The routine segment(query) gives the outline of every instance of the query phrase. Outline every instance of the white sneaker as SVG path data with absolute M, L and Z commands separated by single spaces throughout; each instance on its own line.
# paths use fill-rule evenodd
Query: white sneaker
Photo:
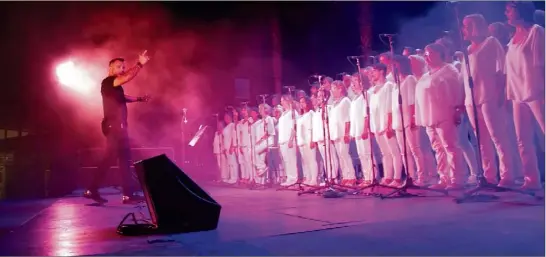
M 476 185 L 478 180 L 477 181 L 477 177 L 474 175 L 470 175 L 472 176 L 469 176 L 466 182 L 466 184 L 471 185 Z

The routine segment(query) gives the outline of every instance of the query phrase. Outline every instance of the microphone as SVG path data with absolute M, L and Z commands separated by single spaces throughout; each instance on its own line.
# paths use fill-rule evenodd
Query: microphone
M 242 106 L 246 106 L 250 103 L 247 101 L 242 101 L 241 104 Z
M 283 87 L 289 91 L 289 93 L 290 93 L 295 90 L 295 87 L 293 86 L 285 86 Z
M 187 117 L 187 113 L 186 113 L 188 109 L 187 108 L 183 108 L 182 110 L 183 114 L 183 121 L 186 125 L 188 122 Z
M 319 78 L 324 77 L 322 75 L 314 74 L 309 76 L 312 78 Z
M 212 116 L 217 117 L 219 116 L 219 113 L 216 113 L 212 114 Z
M 366 57 L 366 56 L 361 55 L 359 56 L 349 56 L 346 58 L 351 59 L 358 59 Z
M 380 37 L 393 37 L 399 35 L 397 34 L 379 34 Z

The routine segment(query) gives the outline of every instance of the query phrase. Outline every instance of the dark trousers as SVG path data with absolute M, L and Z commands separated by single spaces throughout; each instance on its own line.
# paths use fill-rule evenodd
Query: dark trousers
M 123 195 L 131 196 L 136 191 L 131 168 L 131 156 L 128 133 L 126 128 L 122 128 L 118 129 L 113 129 L 106 134 L 107 144 L 105 154 L 102 160 L 99 164 L 98 169 L 93 178 L 89 190 L 98 190 L 107 173 L 112 165 L 117 160 L 122 183 Z

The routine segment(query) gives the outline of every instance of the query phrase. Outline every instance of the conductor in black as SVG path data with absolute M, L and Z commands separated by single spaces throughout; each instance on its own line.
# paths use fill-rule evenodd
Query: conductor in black
M 99 203 L 105 203 L 108 201 L 100 195 L 98 190 L 100 185 L 111 165 L 118 159 L 118 165 L 122 180 L 123 196 L 121 201 L 125 204 L 136 203 L 142 201 L 143 197 L 135 194 L 138 190 L 138 184 L 133 180 L 130 168 L 131 164 L 131 157 L 128 133 L 127 112 L 127 103 L 138 102 L 147 102 L 150 97 L 136 97 L 125 95 L 124 91 L 122 86 L 133 79 L 150 59 L 145 51 L 138 56 L 138 61 L 131 69 L 125 70 L 125 60 L 121 58 L 112 59 L 109 63 L 108 76 L 101 82 L 101 92 L 103 103 L 104 118 L 101 125 L 102 131 L 107 140 L 107 147 L 103 158 L 88 188 L 84 193 L 84 197 L 91 199 Z

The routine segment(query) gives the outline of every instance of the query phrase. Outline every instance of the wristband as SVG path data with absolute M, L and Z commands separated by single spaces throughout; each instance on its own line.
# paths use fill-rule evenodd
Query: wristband
M 143 68 L 143 64 L 142 64 L 139 62 L 138 61 L 136 65 L 140 68 Z

